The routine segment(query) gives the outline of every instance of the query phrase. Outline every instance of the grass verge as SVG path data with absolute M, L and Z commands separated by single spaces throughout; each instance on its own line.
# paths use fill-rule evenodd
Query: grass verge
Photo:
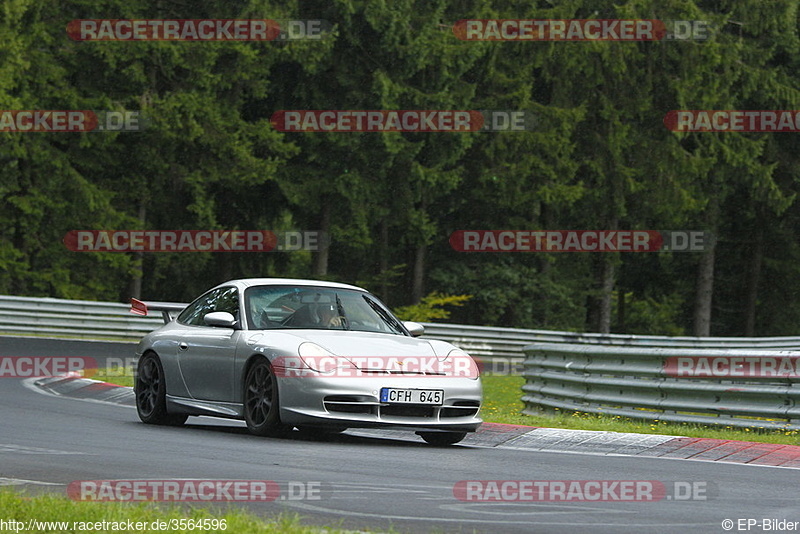
M 662 421 L 656 422 L 641 421 L 615 416 L 609 416 L 571 412 L 564 412 L 552 415 L 522 415 L 521 388 L 525 381 L 521 376 L 483 376 L 482 380 L 484 391 L 484 405 L 482 412 L 484 421 L 498 423 L 581 430 L 592 430 L 652 434 L 658 434 L 743 441 L 750 441 L 791 445 L 800 445 L 800 435 L 799 431 L 761 430 L 750 430 L 695 424 L 679 424 Z
M 153 532 L 188 533 L 212 533 L 261 534 L 265 532 L 275 532 L 293 534 L 343 534 L 351 531 L 302 525 L 297 514 L 281 513 L 270 519 L 264 519 L 241 509 L 231 508 L 221 511 L 171 504 L 74 501 L 63 495 L 48 494 L 33 496 L 3 488 L 0 492 L 0 516 L 5 522 L 3 530 L 7 532 L 44 533 L 84 533 L 89 531 L 130 533 Z M 10 520 L 23 523 L 17 526 L 10 524 Z M 97 524 L 104 521 L 107 525 Z
M 113 368 L 98 368 L 95 373 L 88 377 L 88 378 L 122 386 L 133 387 L 134 383 L 134 377 L 133 373 L 129 368 L 121 367 L 117 367 Z

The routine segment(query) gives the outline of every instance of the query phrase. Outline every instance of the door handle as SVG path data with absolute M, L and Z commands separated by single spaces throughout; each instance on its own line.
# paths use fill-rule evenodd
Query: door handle
M 180 350 L 187 350 L 189 346 L 186 342 L 180 342 L 179 346 Z

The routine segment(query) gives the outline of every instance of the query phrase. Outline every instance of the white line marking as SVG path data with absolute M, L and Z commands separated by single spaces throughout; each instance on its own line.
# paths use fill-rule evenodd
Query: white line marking
M 13 444 L 8 444 L 0 443 L 0 453 L 4 453 L 8 452 L 12 453 L 31 454 L 67 455 L 82 455 L 87 454 L 82 452 L 73 452 L 58 450 L 35 447 Z
M 402 520 L 447 523 L 461 523 L 522 525 L 531 526 L 531 518 L 520 520 L 482 519 L 475 519 L 459 517 L 452 518 L 391 515 L 339 510 L 295 502 L 286 501 L 284 505 L 313 512 L 317 512 L 356 517 L 366 517 L 384 520 Z M 704 523 L 691 522 L 687 523 L 636 524 L 627 521 L 616 523 L 600 523 L 596 521 L 581 523 L 575 521 L 575 516 L 583 510 L 577 508 L 568 512 L 571 516 L 567 522 L 536 522 L 537 526 L 545 525 L 560 526 L 568 525 L 574 529 L 577 526 L 599 526 L 637 528 L 643 531 L 657 527 L 697 527 L 701 526 L 718 527 L 718 522 Z M 623 514 L 638 513 L 627 510 L 613 510 L 603 509 L 603 513 L 619 513 Z M 592 514 L 597 514 L 598 510 L 592 510 Z
M 4 478 L 0 478 L 0 487 L 5 486 L 25 485 L 30 484 L 39 485 L 64 486 L 65 484 L 56 483 L 40 481 L 28 480 L 24 479 Z

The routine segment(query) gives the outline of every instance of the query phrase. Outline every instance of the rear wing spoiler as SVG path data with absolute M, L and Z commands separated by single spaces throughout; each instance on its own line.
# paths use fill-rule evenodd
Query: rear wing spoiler
M 149 311 L 161 311 L 165 325 L 173 320 L 170 312 L 177 314 L 186 308 L 187 304 L 175 303 L 169 302 L 141 301 L 131 297 L 131 307 L 130 312 L 138 315 L 147 316 Z

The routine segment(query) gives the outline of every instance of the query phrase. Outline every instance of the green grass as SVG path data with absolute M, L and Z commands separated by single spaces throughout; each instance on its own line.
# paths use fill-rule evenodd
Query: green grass
M 115 368 L 98 368 L 94 374 L 87 373 L 87 377 L 96 380 L 128 387 L 133 387 L 134 383 L 134 375 L 130 369 L 122 367 Z
M 706 425 L 669 423 L 664 421 L 652 422 L 634 420 L 617 416 L 607 416 L 574 412 L 558 413 L 551 415 L 522 415 L 521 388 L 525 381 L 521 376 L 483 376 L 482 380 L 484 391 L 484 406 L 482 410 L 483 421 L 498 423 L 581 430 L 590 430 L 683 436 L 796 445 L 800 445 L 800 432 L 796 431 L 735 429 L 731 427 L 717 427 Z
M 590 430 L 697 437 L 794 445 L 800 445 L 800 431 L 766 430 L 754 430 L 685 423 L 681 424 L 658 421 L 646 421 L 634 420 L 618 416 L 609 416 L 572 412 L 555 413 L 551 415 L 522 415 L 521 388 L 524 383 L 524 378 L 519 376 L 495 376 L 487 375 L 482 377 L 484 392 L 484 404 L 481 414 L 485 422 L 581 430 Z M 121 368 L 115 369 L 101 369 L 91 378 L 126 386 L 133 386 L 133 375 Z
M 84 533 L 90 531 L 81 527 L 80 522 L 140 522 L 152 525 L 152 521 L 189 520 L 224 520 L 226 528 L 222 530 L 221 523 L 206 522 L 203 526 L 221 526 L 217 529 L 179 528 L 135 530 L 113 530 L 109 527 L 90 530 L 103 532 L 149 532 L 192 533 L 261 534 L 265 532 L 276 532 L 294 534 L 316 534 L 322 532 L 333 534 L 351 532 L 345 530 L 302 525 L 300 517 L 295 514 L 280 513 L 274 517 L 265 519 L 238 508 L 228 508 L 224 510 L 214 510 L 206 508 L 196 508 L 186 505 L 149 503 L 91 502 L 74 501 L 63 495 L 46 494 L 34 496 L 5 489 L 0 491 L 0 519 L 26 522 L 31 519 L 43 522 L 68 522 L 68 528 L 51 525 L 49 529 L 42 525 L 38 528 L 27 529 L 27 524 L 18 532 L 33 533 Z M 7 523 L 3 532 L 15 532 Z

